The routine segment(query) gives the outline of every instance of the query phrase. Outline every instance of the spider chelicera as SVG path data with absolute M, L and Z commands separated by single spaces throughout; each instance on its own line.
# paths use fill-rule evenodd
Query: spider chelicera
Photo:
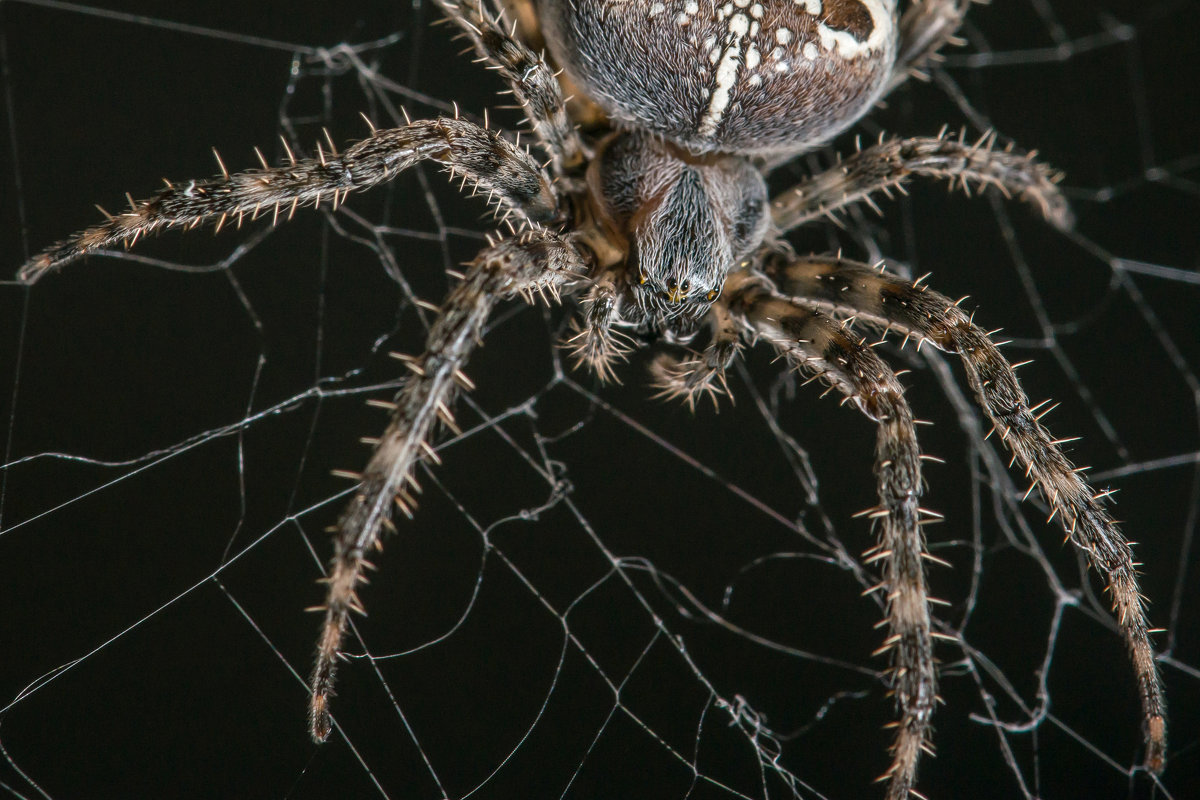
M 947 137 L 881 140 L 770 200 L 763 175 L 845 130 L 952 41 L 971 0 L 921 0 L 898 12 L 895 0 L 511 0 L 506 6 L 521 22 L 508 30 L 492 11 L 471 0 L 437 0 L 486 63 L 507 79 L 548 161 L 543 164 L 504 134 L 456 117 L 421 120 L 371 134 L 339 154 L 331 141 L 312 157 L 237 173 L 178 183 L 29 260 L 20 273 L 26 282 L 111 243 L 131 244 L 160 228 L 237 224 L 265 213 L 275 220 L 303 206 L 336 205 L 421 161 L 436 161 L 486 193 L 511 230 L 479 252 L 444 303 L 420 357 L 399 357 L 412 374 L 389 407 L 392 416 L 336 529 L 322 626 L 311 683 L 311 733 L 319 741 L 329 736 L 335 667 L 370 549 L 377 547 L 395 511 L 412 515 L 415 465 L 437 459 L 430 442 L 440 424 L 454 430 L 455 395 L 472 385 L 462 371 L 495 303 L 512 295 L 574 296 L 581 312 L 569 348 L 597 376 L 610 379 L 631 348 L 653 335 L 677 344 L 698 343 L 690 358 L 661 355 L 652 363 L 653 381 L 664 395 L 688 402 L 726 392 L 724 373 L 745 343 L 764 342 L 796 370 L 829 383 L 878 425 L 875 471 L 879 504 L 867 512 L 879 539 L 866 560 L 879 565 L 888 633 L 879 652 L 891 654 L 887 678 L 899 709 L 886 795 L 897 800 L 912 792 L 921 751 L 931 749 L 930 722 L 937 698 L 934 640 L 923 562 L 930 559 L 922 530 L 921 463 L 913 417 L 896 374 L 843 320 L 906 336 L 960 356 L 977 401 L 1059 522 L 1105 580 L 1133 663 L 1142 702 L 1147 768 L 1158 773 L 1166 762 L 1165 707 L 1129 544 L 1028 402 L 1009 362 L 957 302 L 874 266 L 837 257 L 796 255 L 782 237 L 790 230 L 922 175 L 997 189 L 1031 203 L 1052 225 L 1070 226 L 1070 215 L 1050 169 L 1027 155 L 995 148 L 989 135 L 974 143 Z

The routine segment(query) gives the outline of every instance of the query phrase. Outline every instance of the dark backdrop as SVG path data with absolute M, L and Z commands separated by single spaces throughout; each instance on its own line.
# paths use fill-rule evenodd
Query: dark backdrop
M 316 748 L 304 730 L 305 676 L 316 626 L 319 566 L 346 487 L 328 471 L 357 468 L 384 417 L 361 402 L 398 373 L 386 350 L 418 352 L 423 320 L 409 298 L 440 299 L 448 268 L 481 246 L 482 210 L 431 169 L 410 174 L 332 217 L 307 211 L 287 227 L 163 235 L 126 258 L 96 257 L 32 288 L 0 283 L 0 416 L 6 447 L 0 495 L 0 791 L 16 797 L 178 796 L 679 797 L 789 796 L 776 772 L 758 766 L 751 739 L 795 776 L 800 797 L 881 797 L 869 780 L 884 769 L 890 704 L 875 676 L 878 610 L 830 548 L 856 555 L 870 545 L 869 525 L 850 516 L 872 503 L 872 426 L 818 389 L 777 380 L 778 365 L 759 352 L 731 380 L 738 403 L 695 413 L 650 399 L 640 354 L 612 387 L 561 366 L 564 311 L 504 307 L 469 372 L 480 386 L 460 415 L 472 433 L 444 450 L 418 517 L 387 544 L 359 626 L 370 655 L 343 668 L 335 711 L 348 736 Z M 969 293 L 985 328 L 1003 327 L 1032 397 L 1063 402 L 1047 420 L 1118 497 L 1117 513 L 1138 545 L 1172 708 L 1172 762 L 1161 789 L 1137 773 L 1140 739 L 1134 682 L 1101 590 L 1035 506 L 1016 519 L 1004 504 L 1025 487 L 989 474 L 935 362 L 885 349 L 907 376 L 927 447 L 948 463 L 928 467 L 929 503 L 949 518 L 929 531 L 937 553 L 955 565 L 932 580 L 951 606 L 939 614 L 971 647 L 940 646 L 945 703 L 935 721 L 939 758 L 923 763 L 921 787 L 930 797 L 1188 797 L 1200 780 L 1198 585 L 1191 540 L 1197 515 L 1200 170 L 1199 13 L 1194 2 L 1015 1 L 973 9 L 967 39 L 933 83 L 905 88 L 861 130 L 912 135 L 989 126 L 1062 168 L 1080 220 L 1075 237 L 1051 232 L 1020 205 L 915 185 L 913 196 L 851 217 L 847 232 L 819 225 L 797 236 L 798 248 L 887 256 L 954 298 Z M 361 110 L 383 125 L 402 101 L 414 116 L 501 106 L 496 78 L 457 53 L 423 2 L 106 3 L 96 6 L 0 2 L 4 143 L 0 166 L 1 268 L 8 270 L 59 237 L 160 183 L 213 172 L 212 145 L 234 170 L 254 165 L 253 145 L 275 159 L 279 134 L 310 144 L 325 125 L 338 142 L 362 136 Z M 989 706 L 1015 729 L 1004 740 L 986 722 Z M 778 176 L 784 187 L 825 156 Z

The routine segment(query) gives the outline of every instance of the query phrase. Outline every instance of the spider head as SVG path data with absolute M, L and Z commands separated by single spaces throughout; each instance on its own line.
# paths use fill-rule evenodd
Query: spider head
M 760 244 L 767 230 L 767 189 L 761 174 L 746 159 L 725 155 L 693 155 L 672 144 L 650 136 L 625 133 L 607 147 L 599 165 L 600 192 L 607 217 L 627 240 L 626 280 L 632 302 L 624 315 L 633 321 L 681 334 L 691 330 L 721 293 L 727 274 L 737 263 Z

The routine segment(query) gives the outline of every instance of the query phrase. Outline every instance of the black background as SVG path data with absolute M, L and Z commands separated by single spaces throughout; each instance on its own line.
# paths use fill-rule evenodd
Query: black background
M 501 421 L 445 449 L 418 518 L 387 544 L 360 629 L 372 655 L 343 669 L 334 713 L 349 735 L 318 748 L 306 739 L 304 684 L 316 623 L 318 565 L 346 486 L 328 471 L 359 466 L 383 416 L 363 406 L 366 388 L 397 377 L 386 350 L 419 351 L 421 320 L 405 292 L 436 301 L 446 290 L 443 269 L 471 256 L 489 223 L 432 169 L 351 201 L 350 212 L 239 232 L 172 234 L 139 245 L 132 259 L 97 257 L 30 288 L 0 283 L 0 417 L 6 437 L 0 516 L 0 790 L 15 796 L 326 796 L 641 797 L 788 796 L 775 775 L 762 780 L 746 738 L 706 696 L 742 697 L 783 740 L 781 764 L 798 777 L 800 796 L 881 797 L 869 781 L 884 768 L 890 705 L 874 676 L 878 610 L 854 579 L 798 533 L 837 538 L 852 555 L 870 546 L 869 526 L 850 515 L 871 503 L 872 426 L 812 386 L 794 393 L 764 352 L 733 380 L 737 403 L 695 413 L 650 400 L 639 355 L 618 386 L 600 387 L 579 371 L 555 379 L 563 311 L 505 307 L 469 371 L 480 387 L 460 414 L 467 425 Z M 1200 12 L 1194 2 L 1051 2 L 1053 24 L 1025 0 L 973 8 L 963 47 L 933 84 L 905 88 L 862 129 L 913 135 L 987 124 L 1061 168 L 1079 217 L 1077 237 L 1053 233 L 1019 205 L 916 185 L 913 197 L 852 218 L 848 235 L 818 225 L 796 239 L 801 249 L 856 248 L 863 235 L 949 296 L 972 295 L 985 328 L 1004 326 L 1032 397 L 1063 401 L 1048 421 L 1118 494 L 1118 514 L 1138 548 L 1160 644 L 1172 713 L 1172 763 L 1158 790 L 1141 773 L 1134 681 L 1099 590 L 1035 507 L 1024 515 L 1045 556 L 1033 559 L 1009 539 L 947 395 L 926 361 L 887 351 L 906 368 L 926 447 L 948 462 L 928 467 L 929 504 L 949 517 L 929 535 L 953 570 L 934 573 L 933 588 L 953 604 L 939 615 L 977 649 L 974 674 L 948 644 L 935 739 L 940 757 L 923 762 L 921 787 L 930 797 L 1192 797 L 1200 781 L 1198 582 L 1188 549 L 1197 511 L 1200 218 Z M 337 43 L 363 44 L 360 59 L 417 96 L 388 95 L 415 116 L 499 106 L 496 78 L 461 56 L 421 3 L 104 3 L 118 15 L 58 4 L 0 2 L 5 123 L 0 198 L 4 270 L 110 209 L 170 178 L 211 174 L 214 144 L 232 169 L 253 166 L 253 145 L 277 158 L 281 116 L 300 142 L 312 142 L 324 124 L 338 142 L 362 136 L 361 110 L 386 125 L 390 110 L 364 94 Z M 1081 605 L 1064 610 L 1047 679 L 1051 718 L 1002 742 L 988 725 L 978 678 L 1005 722 L 1028 719 L 988 670 L 990 664 L 1035 708 L 1057 585 Z M 781 403 L 771 416 L 811 457 L 820 502 L 813 505 L 754 397 Z M 742 632 L 701 621 L 667 576 L 715 610 L 733 586 L 725 617 Z M 1114 273 L 1112 256 L 1191 273 Z M 654 565 L 613 576 L 605 552 Z M 1192 464 L 1122 471 L 1158 459 L 1191 456 Z M 383 246 L 406 284 L 399 289 L 380 256 Z M 567 500 L 539 470 L 552 460 Z M 363 220 L 397 229 L 375 241 Z M 652 628 L 655 614 L 688 654 Z

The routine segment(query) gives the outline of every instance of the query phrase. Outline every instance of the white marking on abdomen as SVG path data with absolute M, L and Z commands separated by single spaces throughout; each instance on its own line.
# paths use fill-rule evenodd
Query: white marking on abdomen
M 736 13 L 729 18 L 727 31 L 731 37 L 727 48 L 721 56 L 716 70 L 715 85 L 710 97 L 710 103 L 700 123 L 698 130 L 699 134 L 706 136 L 712 135 L 716 130 L 730 102 L 732 88 L 736 82 L 739 70 L 743 40 L 749 32 L 751 26 L 749 17 L 744 14 Z
M 881 48 L 889 41 L 894 31 L 894 26 L 891 10 L 895 3 L 891 0 L 856 0 L 861 3 L 871 16 L 872 22 L 872 32 L 865 41 L 861 41 L 848 31 L 840 31 L 830 28 L 823 22 L 818 22 L 817 29 L 822 48 L 828 51 L 836 50 L 841 58 L 848 60 L 872 53 Z

